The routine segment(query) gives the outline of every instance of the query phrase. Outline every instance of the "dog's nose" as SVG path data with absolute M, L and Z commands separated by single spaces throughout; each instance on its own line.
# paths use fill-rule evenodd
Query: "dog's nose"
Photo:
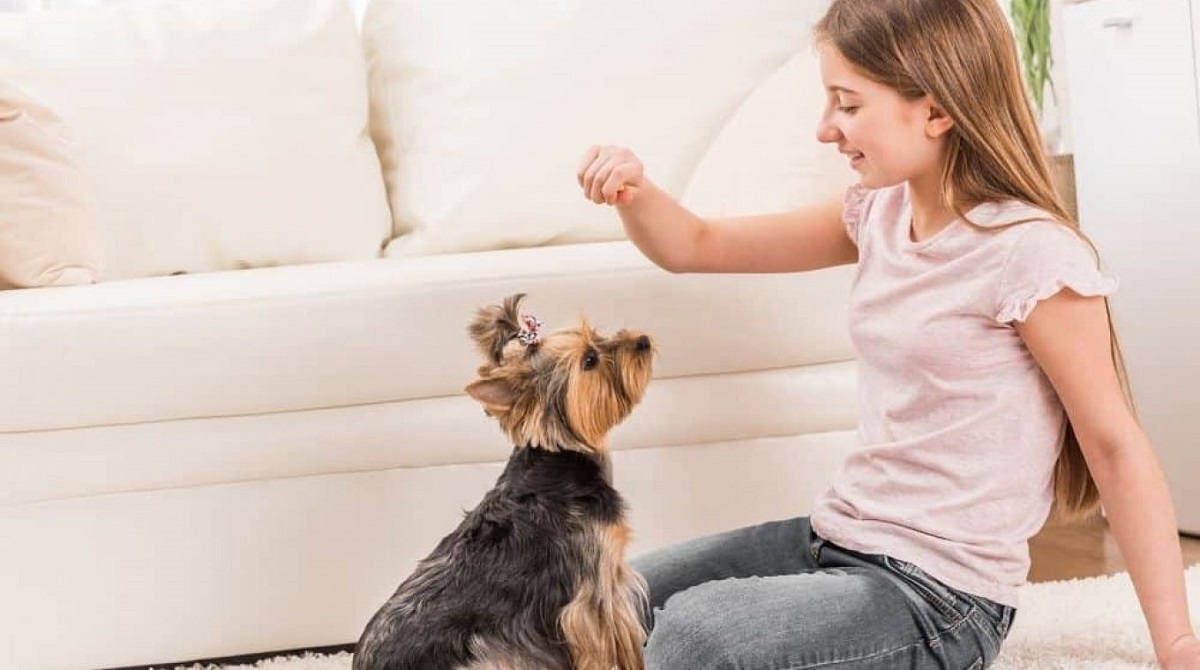
M 639 351 L 643 351 L 647 350 L 651 348 L 651 342 L 649 337 L 645 335 L 642 335 L 637 338 L 636 343 L 636 349 Z

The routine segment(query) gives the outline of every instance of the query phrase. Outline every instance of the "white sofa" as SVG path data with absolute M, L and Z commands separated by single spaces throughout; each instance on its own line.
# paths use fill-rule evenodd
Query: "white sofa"
M 651 266 L 621 235 L 615 212 L 583 201 L 574 182 L 574 163 L 591 142 L 612 141 L 640 148 L 657 180 L 701 213 L 717 215 L 791 206 L 847 183 L 845 169 L 811 137 L 821 94 L 806 34 L 822 3 L 772 0 L 741 7 L 721 0 L 523 3 L 374 0 L 363 21 L 364 58 L 350 9 L 338 0 L 129 0 L 103 9 L 0 16 L 0 74 L 54 107 L 74 130 L 97 192 L 99 233 L 105 242 L 106 279 L 93 285 L 0 291 L 0 669 L 106 668 L 351 643 L 380 602 L 493 482 L 511 446 L 462 390 L 479 362 L 464 329 L 475 308 L 519 291 L 548 328 L 572 324 L 584 313 L 600 330 L 629 326 L 652 332 L 662 349 L 647 399 L 612 436 L 617 484 L 632 505 L 633 553 L 724 528 L 803 513 L 854 442 L 854 365 L 844 326 L 849 269 L 779 276 L 680 276 Z M 614 17 L 631 17 L 619 32 L 595 27 Z

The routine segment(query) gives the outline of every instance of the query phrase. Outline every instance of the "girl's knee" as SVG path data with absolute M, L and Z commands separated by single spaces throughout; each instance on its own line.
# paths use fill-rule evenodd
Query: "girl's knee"
M 728 627 L 738 625 L 722 617 L 717 603 L 706 593 L 708 585 L 702 585 L 676 594 L 654 612 L 654 627 L 645 647 L 646 667 L 650 670 L 671 670 L 678 669 L 701 670 L 705 668 L 724 667 L 721 659 L 737 655 L 728 636 Z

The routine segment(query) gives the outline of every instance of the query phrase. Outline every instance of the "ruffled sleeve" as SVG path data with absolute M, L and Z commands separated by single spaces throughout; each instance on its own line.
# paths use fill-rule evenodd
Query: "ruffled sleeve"
M 861 224 L 866 212 L 868 197 L 872 190 L 864 187 L 860 182 L 849 187 L 844 195 L 842 213 L 843 221 L 850 239 L 859 247 Z
M 1092 247 L 1072 230 L 1061 224 L 1047 221 L 1037 221 L 1017 225 L 1023 229 L 1001 273 L 997 291 L 996 321 L 1000 323 L 1024 322 L 1039 302 L 1055 295 L 1066 287 L 1083 296 L 1108 296 L 1118 288 L 1117 278 L 1101 270 Z

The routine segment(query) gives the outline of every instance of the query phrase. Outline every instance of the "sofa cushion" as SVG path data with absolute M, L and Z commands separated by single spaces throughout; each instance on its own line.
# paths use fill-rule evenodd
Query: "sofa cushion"
M 656 336 L 661 352 L 655 371 L 659 378 L 762 370 L 851 359 L 844 301 L 830 299 L 848 291 L 850 268 L 791 275 L 671 275 L 651 265 L 626 241 L 529 249 L 272 268 L 103 283 L 94 286 L 0 292 L 0 402 L 0 433 L 315 409 L 458 395 L 482 361 L 465 333 L 476 308 L 517 292 L 527 292 L 526 307 L 550 328 L 575 325 L 583 313 L 602 331 L 633 326 Z
M 389 229 L 390 219 L 377 158 L 366 131 L 368 102 L 364 64 L 354 16 L 345 0 L 127 0 L 88 9 L 43 11 L 26 14 L 0 13 L 0 79 L 14 82 L 56 110 L 77 136 L 86 176 L 94 183 L 108 279 L 377 256 Z
M 54 112 L 11 85 L 0 80 L 0 289 L 92 283 L 99 278 L 101 263 L 92 191 L 80 172 L 78 159 L 69 131 Z
M 500 2 L 489 0 L 372 0 L 362 24 L 372 93 L 372 130 L 383 164 L 398 238 L 389 244 L 394 255 L 414 255 L 622 238 L 620 222 L 610 210 L 589 204 L 581 195 L 574 177 L 578 162 L 590 144 L 608 143 L 628 145 L 642 157 L 655 182 L 678 196 L 707 147 L 743 99 L 786 60 L 809 43 L 811 27 L 825 3 L 812 0 L 759 0 L 750 4 L 716 0 L 575 0 Z
M 306 410 L 15 433 L 0 432 L 0 506 L 111 493 L 371 470 L 454 466 L 505 459 L 511 447 L 495 421 L 484 415 L 476 402 L 464 395 Z M 615 452 L 854 430 L 856 423 L 856 363 L 851 361 L 749 372 L 659 379 L 651 384 L 641 405 L 611 433 L 610 446 Z
M 703 216 L 735 216 L 793 209 L 805 203 L 839 196 L 857 178 L 843 156 L 833 147 L 817 143 L 816 129 L 827 102 L 815 50 L 806 47 L 797 53 L 753 91 L 724 126 L 705 154 L 681 197 L 681 203 Z

